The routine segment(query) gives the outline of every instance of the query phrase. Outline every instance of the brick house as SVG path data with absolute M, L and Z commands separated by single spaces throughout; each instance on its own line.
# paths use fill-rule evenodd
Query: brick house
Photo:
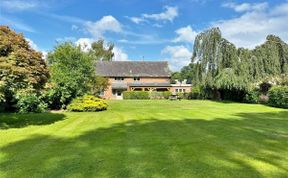
M 191 85 L 178 83 L 174 84 L 170 84 L 171 73 L 168 66 L 168 62 L 164 61 L 159 62 L 127 61 L 98 61 L 96 65 L 96 71 L 98 75 L 108 78 L 109 82 L 109 86 L 102 94 L 103 98 L 110 99 L 123 99 L 123 91 L 158 91 L 187 92 L 191 92 Z

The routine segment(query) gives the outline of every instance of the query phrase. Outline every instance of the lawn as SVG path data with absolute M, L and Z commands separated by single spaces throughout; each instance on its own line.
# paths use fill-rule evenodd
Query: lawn
M 118 177 L 170 177 L 174 178 L 183 177 L 217 177 L 221 178 L 230 177 L 288 177 L 288 110 L 280 109 L 259 105 L 205 101 L 109 101 L 109 109 L 103 112 L 93 113 L 51 113 L 18 115 L 20 114 L 0 114 L 0 177 Z

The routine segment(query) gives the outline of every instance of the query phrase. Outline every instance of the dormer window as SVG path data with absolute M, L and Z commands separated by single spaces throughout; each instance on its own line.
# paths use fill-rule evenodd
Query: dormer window
M 140 77 L 134 77 L 134 81 L 140 81 Z
M 124 79 L 124 77 L 115 77 L 114 79 L 117 81 L 123 81 Z

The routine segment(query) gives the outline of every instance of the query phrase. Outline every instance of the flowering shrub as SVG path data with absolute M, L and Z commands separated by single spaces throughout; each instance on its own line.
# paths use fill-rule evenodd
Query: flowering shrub
M 91 95 L 83 95 L 85 96 L 75 98 L 67 107 L 67 111 L 86 112 L 93 112 L 106 110 L 108 106 L 105 100 L 101 99 Z

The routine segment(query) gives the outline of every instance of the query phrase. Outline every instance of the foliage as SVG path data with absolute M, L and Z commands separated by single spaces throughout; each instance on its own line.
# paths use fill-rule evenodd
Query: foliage
M 275 86 L 271 88 L 268 93 L 269 98 L 269 102 L 268 103 L 273 106 L 277 107 L 288 108 L 288 86 Z
M 42 58 L 42 54 L 36 51 L 30 47 L 28 42 L 22 34 L 18 34 L 6 26 L 0 26 L 0 103 L 1 103 L 7 106 L 6 109 L 13 109 L 13 105 L 17 102 L 15 98 L 17 91 L 31 87 L 37 92 L 41 90 L 47 81 L 49 77 L 49 73 L 46 62 Z
M 106 110 L 108 106 L 105 100 L 98 98 L 92 95 L 83 95 L 85 96 L 75 98 L 67 107 L 67 111 L 86 112 L 93 112 Z
M 194 77 L 193 74 L 193 70 L 197 69 L 196 68 L 196 65 L 192 63 L 187 66 L 184 66 L 181 70 L 180 72 L 173 72 L 171 76 L 171 83 L 174 84 L 176 83 L 176 79 L 177 80 L 181 82 L 185 80 L 186 80 L 187 84 L 191 84 L 192 80 L 196 79 L 198 77 Z M 195 81 L 192 83 L 197 83 L 197 81 Z
M 256 89 L 253 90 L 249 91 L 248 91 L 245 96 L 244 101 L 244 102 L 251 103 L 259 103 L 260 92 Z
M 169 98 L 172 94 L 172 92 L 170 91 L 166 91 L 162 92 L 164 99 L 169 99 Z
M 147 91 L 127 91 L 123 92 L 123 98 L 126 99 L 133 99 L 131 100 L 135 99 L 140 100 L 150 99 L 149 94 L 149 92 Z
M 51 78 L 51 82 L 53 86 L 53 91 L 50 92 L 50 96 L 56 100 L 52 102 L 60 103 L 61 107 L 65 108 L 68 103 L 75 97 L 83 95 L 91 90 L 94 83 L 96 77 L 95 72 L 95 68 L 93 60 L 88 53 L 83 52 L 80 47 L 78 47 L 73 44 L 69 42 L 65 42 L 55 47 L 54 51 L 48 54 L 48 60 L 50 64 Z
M 165 99 L 164 98 L 163 92 L 151 91 L 153 92 L 149 92 L 149 98 L 153 100 Z
M 202 99 L 201 88 L 200 86 L 196 86 L 192 87 L 192 90 L 190 94 L 189 93 L 189 98 L 187 99 Z
M 114 56 L 113 50 L 114 46 L 112 43 L 108 44 L 107 48 L 105 47 L 104 40 L 100 39 L 101 40 L 96 41 L 91 44 L 91 50 L 89 52 L 93 59 L 97 61 L 111 61 Z
M 245 95 L 253 86 L 256 83 L 263 78 L 273 76 L 271 77 L 287 75 L 288 70 L 288 45 L 282 41 L 279 37 L 272 35 L 267 36 L 265 43 L 252 50 L 241 48 L 236 48 L 235 45 L 223 38 L 219 29 L 220 28 L 213 28 L 201 33 L 195 39 L 192 59 L 192 63 L 185 68 L 192 77 L 192 85 L 200 85 L 212 92 L 214 96 L 218 91 L 220 99 L 232 99 L 241 100 L 241 97 Z M 234 97 L 235 94 L 240 96 Z
M 176 84 L 176 80 L 181 81 L 183 81 L 183 79 L 180 72 L 173 72 L 171 76 L 171 82 L 169 83 Z
M 47 104 L 42 100 L 41 99 L 37 94 L 32 92 L 27 91 L 24 91 L 17 93 L 17 102 L 16 107 L 19 113 L 31 113 L 29 112 L 39 113 L 44 112 L 47 108 Z
M 48 108 L 58 110 L 62 108 L 66 108 L 66 104 L 63 103 L 70 103 L 73 97 L 70 95 L 70 91 L 65 89 L 64 87 L 54 86 L 56 85 L 51 85 L 51 82 L 50 85 L 42 94 L 43 100 L 48 104 Z
M 101 92 L 105 90 L 106 90 L 109 85 L 109 81 L 108 78 L 107 78 L 100 76 L 96 76 L 94 82 L 92 83 L 92 87 L 90 93 L 93 95 L 99 95 L 100 93 Z

